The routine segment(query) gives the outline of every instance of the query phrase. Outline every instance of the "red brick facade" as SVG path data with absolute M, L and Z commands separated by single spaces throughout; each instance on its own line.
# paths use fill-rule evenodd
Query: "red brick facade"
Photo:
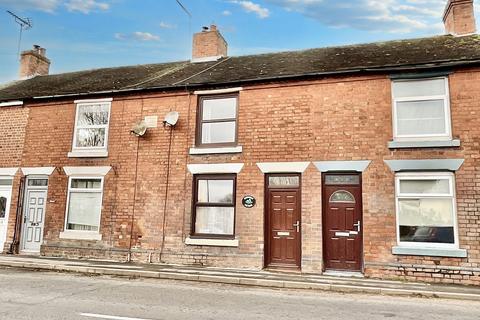
M 1 158 L 1 166 L 42 167 L 53 166 L 57 168 L 49 178 L 45 231 L 41 254 L 48 256 L 126 260 L 130 251 L 132 260 L 257 269 L 264 268 L 264 175 L 256 164 L 263 162 L 304 162 L 350 160 L 371 160 L 370 166 L 362 173 L 363 211 L 363 258 L 364 272 L 367 276 L 447 283 L 480 284 L 480 204 L 479 163 L 480 155 L 478 110 L 480 69 L 459 69 L 449 76 L 453 137 L 461 140 L 461 147 L 389 149 L 388 142 L 392 140 L 392 106 L 391 81 L 387 75 L 347 77 L 333 77 L 305 82 L 284 82 L 243 87 L 239 93 L 238 142 L 243 148 L 242 153 L 225 155 L 188 155 L 195 142 L 198 96 L 189 91 L 113 96 L 109 131 L 108 158 L 70 158 L 75 118 L 74 99 L 32 104 L 22 109 L 0 109 L 0 117 L 8 116 L 8 123 L 15 121 L 25 122 L 28 114 L 22 157 L 22 128 L 1 145 L 7 145 L 9 156 Z M 460 248 L 468 250 L 468 258 L 423 257 L 392 255 L 392 247 L 396 245 L 396 228 L 394 174 L 383 160 L 418 159 L 450 159 L 465 159 L 464 163 L 455 174 L 458 229 Z M 239 241 L 239 247 L 218 247 L 185 245 L 191 229 L 192 193 L 192 175 L 187 169 L 187 164 L 244 163 L 243 169 L 237 176 L 235 234 Z M 66 166 L 112 166 L 105 179 L 100 230 L 102 241 L 68 240 L 58 238 L 64 228 L 68 178 L 62 168 Z M 322 175 L 312 163 L 302 175 L 302 272 L 321 273 L 323 269 L 322 226 Z M 167 164 L 171 128 L 160 125 L 147 131 L 146 136 L 139 138 L 130 133 L 130 128 L 145 116 L 156 115 L 161 119 L 171 110 L 180 112 L 180 121 L 173 130 L 170 160 Z M 243 207 L 240 200 L 247 194 L 256 197 L 256 206 L 250 209 Z M 166 179 L 169 166 L 168 196 L 166 205 Z M 14 225 L 15 214 L 10 214 L 10 226 Z M 14 236 L 10 231 L 8 242 Z

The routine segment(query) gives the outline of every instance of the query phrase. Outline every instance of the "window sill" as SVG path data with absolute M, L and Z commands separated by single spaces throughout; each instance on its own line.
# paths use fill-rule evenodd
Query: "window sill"
M 238 247 L 239 245 L 239 240 L 237 239 L 214 239 L 196 238 L 192 238 L 188 237 L 185 241 L 185 244 L 189 245 L 206 246 L 227 247 Z
M 458 139 L 452 139 L 454 140 L 436 141 L 391 141 L 387 144 L 389 149 L 412 148 L 424 148 L 447 147 L 459 147 L 460 145 L 460 140 Z
M 71 158 L 104 158 L 108 157 L 108 151 L 73 151 L 68 153 L 68 157 Z
M 444 257 L 467 258 L 467 251 L 464 249 L 451 249 L 431 248 L 409 247 L 400 246 L 396 246 L 392 248 L 392 254 L 397 255 L 404 255 L 421 256 Z
M 242 153 L 243 149 L 241 145 L 236 147 L 224 147 L 204 148 L 200 148 L 196 147 L 190 148 L 189 153 L 191 155 L 195 155 L 216 154 L 225 154 L 238 153 Z
M 74 231 L 66 230 L 68 231 L 60 232 L 59 238 L 62 239 L 81 240 L 85 240 L 98 241 L 102 240 L 102 236 L 101 234 L 96 232 L 78 231 Z

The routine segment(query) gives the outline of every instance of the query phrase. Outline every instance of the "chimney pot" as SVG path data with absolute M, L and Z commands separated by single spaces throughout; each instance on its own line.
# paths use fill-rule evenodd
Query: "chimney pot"
M 227 56 L 228 47 L 227 43 L 219 31 L 216 25 L 211 24 L 210 28 L 206 27 L 202 28 L 202 32 L 194 34 L 193 39 L 192 58 L 192 62 L 214 61 Z
M 457 36 L 467 35 L 476 33 L 476 25 L 473 0 L 448 0 L 444 13 L 443 21 L 445 26 L 446 33 Z
M 19 73 L 20 79 L 25 79 L 34 77 L 39 75 L 43 76 L 49 74 L 49 69 L 51 62 L 46 56 L 46 49 L 45 49 L 38 45 L 34 45 L 32 50 L 22 52 L 20 60 L 20 69 Z

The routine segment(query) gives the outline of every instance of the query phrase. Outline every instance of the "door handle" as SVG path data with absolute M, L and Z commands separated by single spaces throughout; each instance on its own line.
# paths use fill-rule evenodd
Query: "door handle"
M 361 225 L 361 221 L 358 221 L 357 223 L 352 226 L 356 227 L 357 234 L 358 233 L 360 233 Z
M 296 227 L 296 231 L 297 233 L 300 232 L 300 221 L 297 220 L 295 224 L 293 224 L 293 227 Z

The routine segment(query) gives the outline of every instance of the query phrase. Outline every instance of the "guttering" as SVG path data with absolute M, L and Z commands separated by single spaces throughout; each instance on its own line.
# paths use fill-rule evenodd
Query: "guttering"
M 17 101 L 1 102 L 0 105 L 0 107 L 4 107 L 19 106 L 23 106 L 23 101 L 19 101 L 19 100 Z
M 445 68 L 480 64 L 480 58 L 473 60 L 457 60 L 453 61 L 449 60 L 440 61 L 432 63 L 427 63 L 420 65 L 411 64 L 399 65 L 389 65 L 378 67 L 360 67 L 355 69 L 351 69 L 328 71 L 289 75 L 238 80 L 214 83 L 203 83 L 198 84 L 186 83 L 179 83 L 175 85 L 153 87 L 135 88 L 90 92 L 32 97 L 33 100 L 50 99 L 80 96 L 115 94 L 144 91 L 167 90 L 178 89 L 176 90 L 184 89 L 186 85 L 192 88 L 198 88 L 227 86 L 272 81 L 282 81 L 306 78 L 323 77 L 327 76 L 342 75 L 365 73 L 388 72 L 400 72 L 408 70 L 424 70 Z

